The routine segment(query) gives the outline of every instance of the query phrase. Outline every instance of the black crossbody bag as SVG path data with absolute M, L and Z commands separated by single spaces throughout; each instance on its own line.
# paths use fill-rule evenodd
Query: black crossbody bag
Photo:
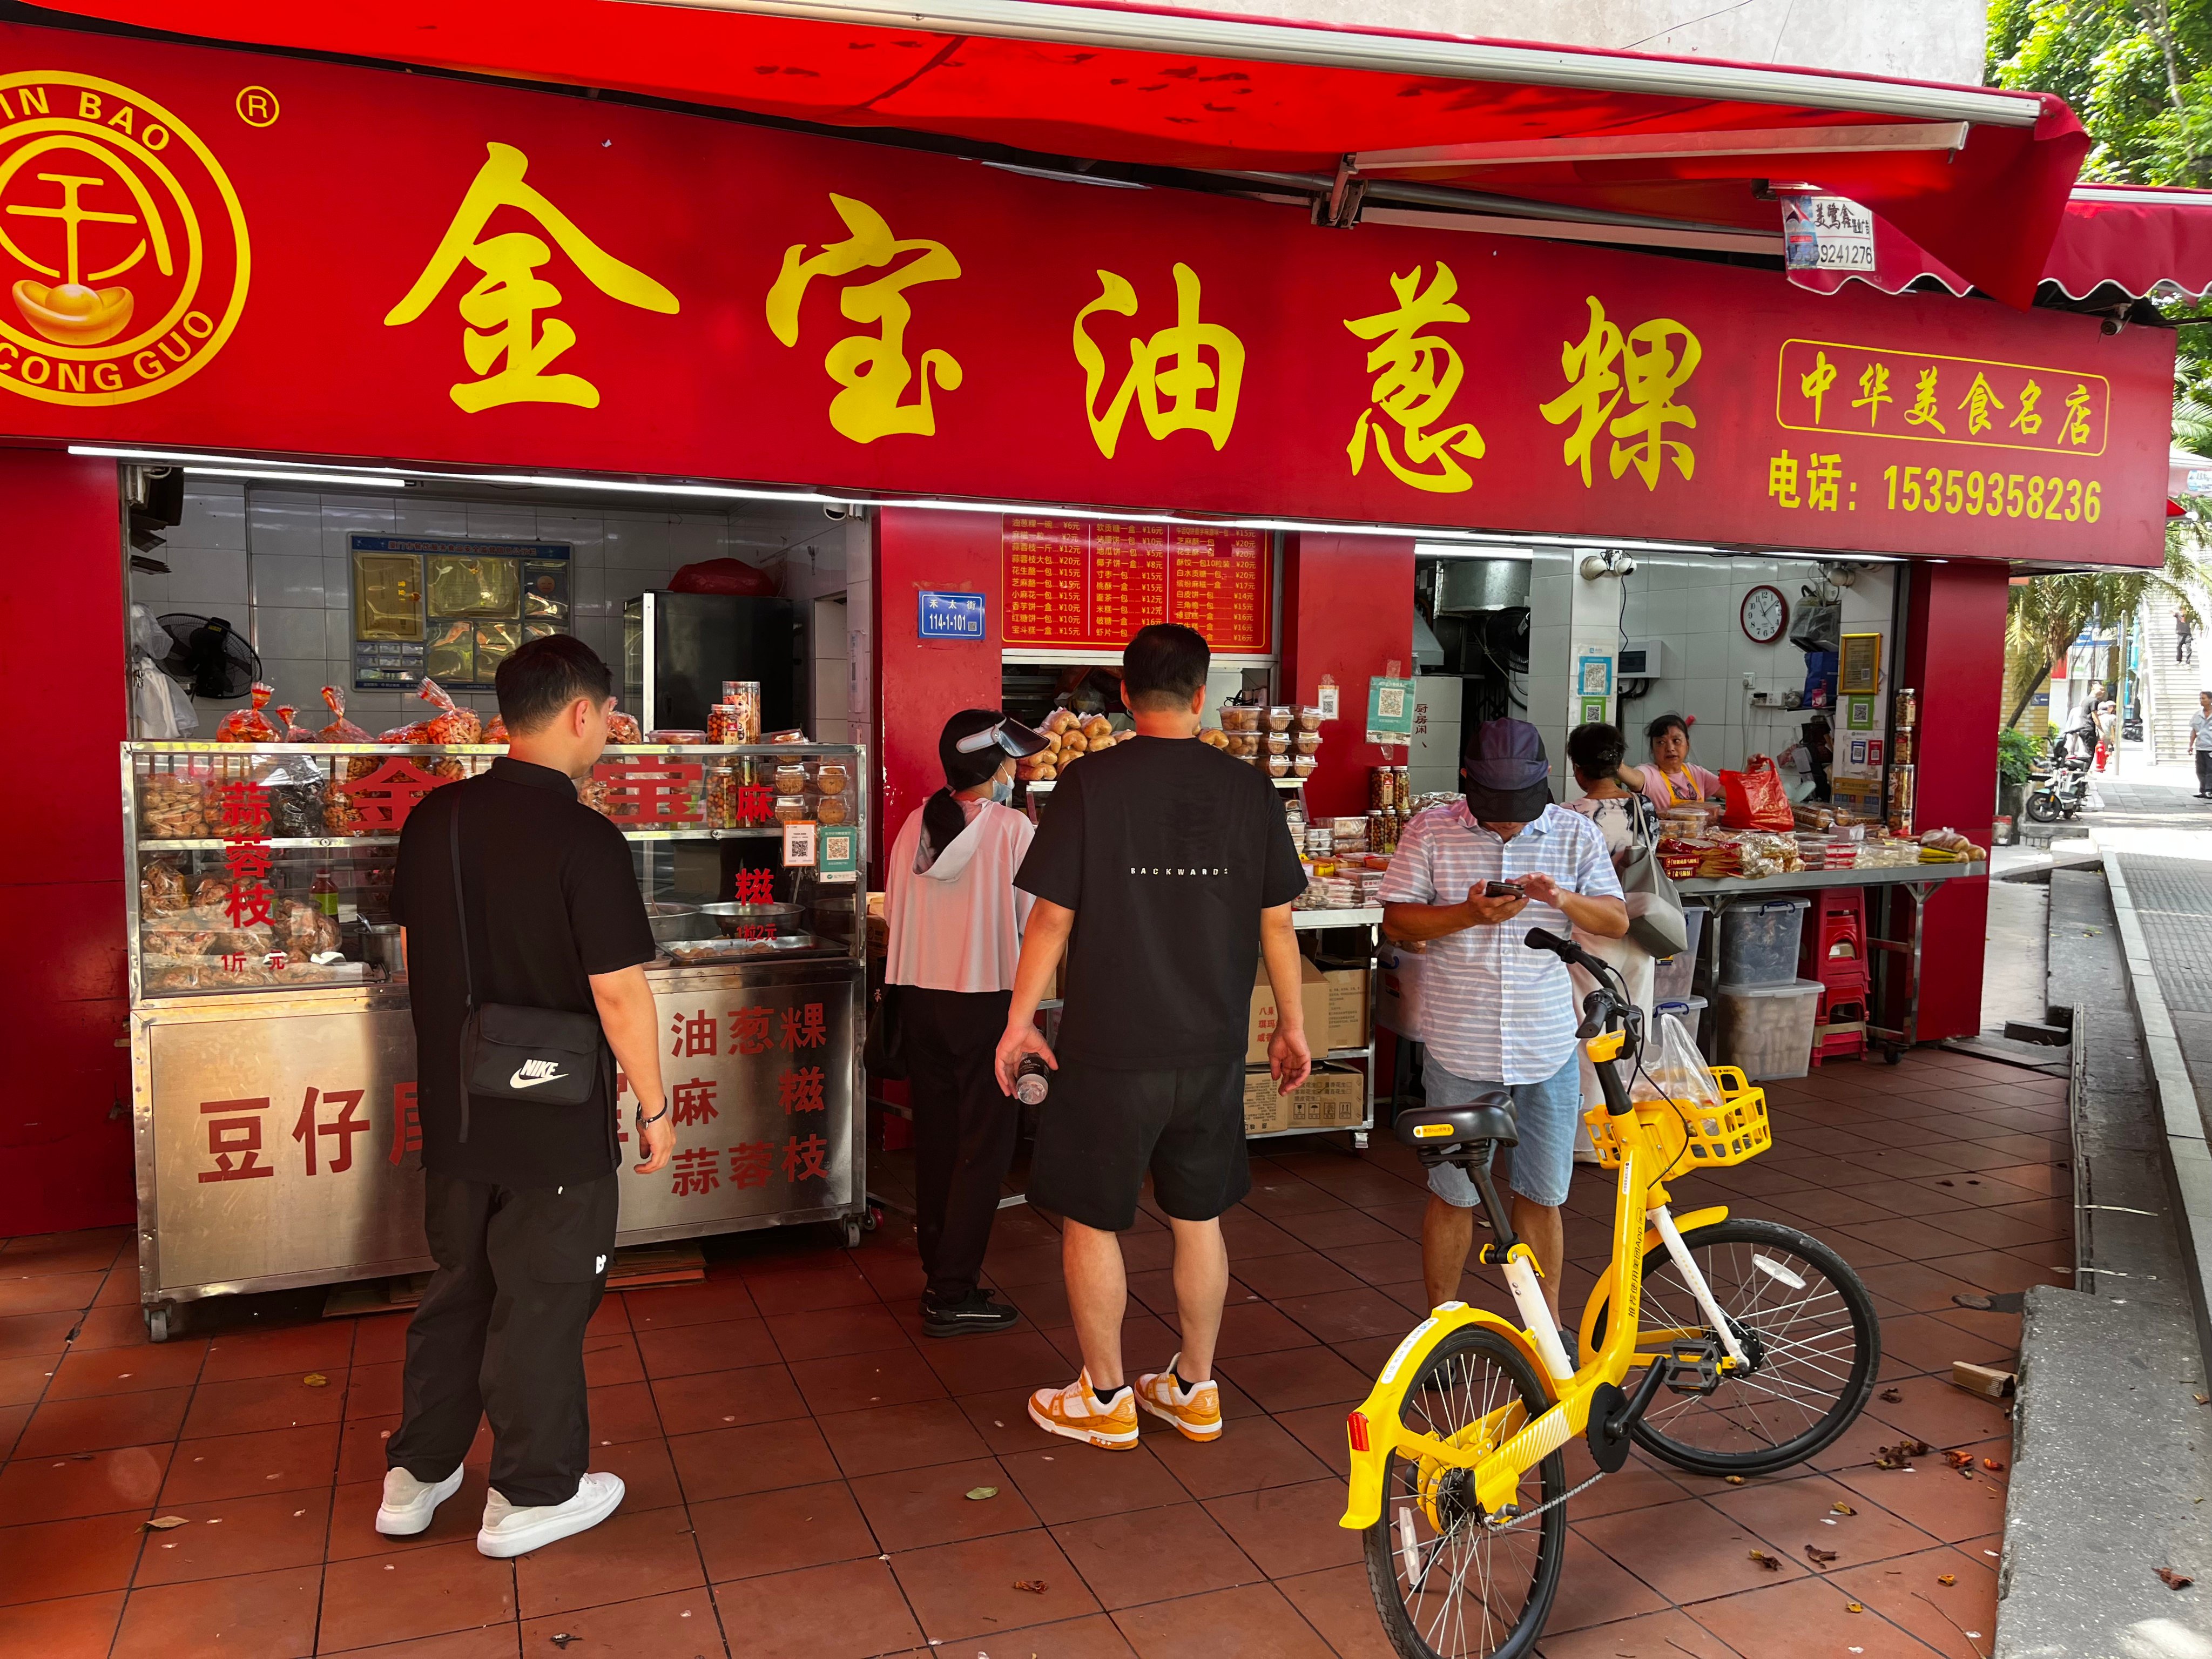
M 456 795 L 449 818 L 449 842 L 467 1008 L 459 1045 L 460 1099 L 459 1140 L 468 1140 L 471 1097 L 561 1106 L 583 1105 L 591 1098 L 599 1077 L 604 1036 L 596 1016 L 517 1005 L 476 1003 L 468 941 L 459 839 L 459 797 Z

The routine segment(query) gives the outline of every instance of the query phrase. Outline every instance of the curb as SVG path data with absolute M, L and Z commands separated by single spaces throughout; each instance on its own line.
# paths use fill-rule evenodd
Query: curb
M 2212 1358 L 2212 1147 L 2208 1147 L 2207 1123 L 2151 961 L 2147 939 L 2115 850 L 2102 851 L 2102 863 L 2126 963 L 2129 991 L 2158 1099 L 2166 1149 L 2165 1175 L 2191 1295 L 2200 1349 Z

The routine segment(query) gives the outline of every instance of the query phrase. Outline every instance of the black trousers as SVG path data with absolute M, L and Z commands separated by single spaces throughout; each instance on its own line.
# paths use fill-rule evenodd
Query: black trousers
M 956 993 L 905 987 L 901 989 L 901 1016 L 915 1130 L 917 1199 L 917 1241 L 931 1297 L 943 1304 L 965 1299 L 976 1287 L 1018 1128 L 1018 1103 L 1000 1091 L 994 1075 L 994 1054 L 1008 1018 L 1011 993 Z
M 2198 794 L 2212 794 L 2212 750 L 2194 750 L 2194 762 L 2196 769 Z
M 515 1506 L 553 1505 L 573 1498 L 586 1469 L 590 1444 L 583 1350 L 584 1330 L 601 1300 L 617 1228 L 617 1176 L 612 1174 L 560 1188 L 518 1188 L 426 1173 L 426 1227 L 436 1270 L 409 1327 L 404 1382 L 404 1417 L 386 1446 L 387 1463 L 431 1483 L 446 1478 L 463 1462 L 481 1419 L 488 1417 L 495 1439 L 489 1484 Z

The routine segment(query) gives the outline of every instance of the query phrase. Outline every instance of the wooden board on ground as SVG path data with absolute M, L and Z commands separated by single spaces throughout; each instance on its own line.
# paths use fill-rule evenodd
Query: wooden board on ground
M 617 1291 L 699 1281 L 705 1278 L 703 1252 L 695 1241 L 678 1241 L 618 1249 L 607 1277 L 607 1290 Z M 431 1275 L 422 1273 L 334 1285 L 327 1295 L 322 1316 L 329 1318 L 410 1310 L 419 1304 Z

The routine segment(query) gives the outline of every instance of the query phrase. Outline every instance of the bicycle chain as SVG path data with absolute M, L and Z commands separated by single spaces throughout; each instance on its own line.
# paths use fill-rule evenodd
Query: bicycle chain
M 1552 1509 L 1565 1504 L 1604 1479 L 1607 1471 L 1600 1470 L 1588 1480 L 1557 1498 L 1515 1516 L 1511 1520 L 1502 1522 L 1484 1522 L 1486 1528 L 1493 1534 L 1510 1532 L 1519 1528 L 1522 1523 L 1535 1519 Z

